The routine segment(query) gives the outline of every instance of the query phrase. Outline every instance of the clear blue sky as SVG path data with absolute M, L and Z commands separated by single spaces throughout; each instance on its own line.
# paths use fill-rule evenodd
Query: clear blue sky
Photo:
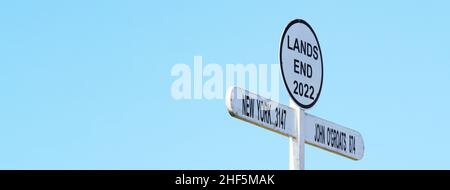
M 278 64 L 279 40 L 284 27 L 291 19 L 302 18 L 309 22 L 315 30 L 321 45 L 324 62 L 324 82 L 320 100 L 308 112 L 359 131 L 365 139 L 365 157 L 360 161 L 353 161 L 307 145 L 305 169 L 450 169 L 450 111 L 450 45 L 449 3 L 445 1 L 275 1 L 271 3 L 256 1 L 213 2 L 167 1 L 160 3 L 149 1 L 1 1 L 0 8 L 0 169 L 288 169 L 288 139 L 279 135 L 232 118 L 228 115 L 223 100 L 174 100 L 170 93 L 171 84 L 177 78 L 170 75 L 171 67 L 179 62 L 193 66 L 193 56 L 202 55 L 204 63 L 231 64 Z M 280 101 L 288 105 L 289 99 L 280 78 Z

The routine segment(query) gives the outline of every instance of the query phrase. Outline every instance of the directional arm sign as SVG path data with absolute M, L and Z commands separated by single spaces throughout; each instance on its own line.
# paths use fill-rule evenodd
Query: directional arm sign
M 364 154 L 364 144 L 363 139 L 360 133 L 356 131 L 339 125 L 331 122 L 312 115 L 305 113 L 305 124 L 304 128 L 305 136 L 305 141 L 309 144 L 355 160 L 361 160 Z
M 295 124 L 296 118 L 295 114 L 295 110 L 287 106 L 283 105 L 279 103 L 242 89 L 238 87 L 231 87 L 227 92 L 226 103 L 228 111 L 230 115 L 237 118 L 251 123 L 261 127 L 275 132 L 286 136 L 296 137 Z

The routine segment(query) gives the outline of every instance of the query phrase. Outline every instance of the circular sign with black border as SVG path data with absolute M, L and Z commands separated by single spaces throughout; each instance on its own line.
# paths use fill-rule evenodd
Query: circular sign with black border
M 280 44 L 280 50 L 279 54 L 281 70 L 284 83 L 291 97 L 300 107 L 305 109 L 310 108 L 316 103 L 320 95 L 323 81 L 323 63 L 321 49 L 316 34 L 310 25 L 305 21 L 301 19 L 295 19 L 288 24 L 283 32 Z

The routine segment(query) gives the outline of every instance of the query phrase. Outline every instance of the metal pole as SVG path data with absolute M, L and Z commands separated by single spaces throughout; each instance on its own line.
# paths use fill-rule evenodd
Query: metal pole
M 297 135 L 297 138 L 291 137 L 289 137 L 289 169 L 292 170 L 304 170 L 304 135 L 302 121 L 304 117 L 304 110 L 302 109 L 291 99 L 289 105 L 296 110 L 296 125 L 295 127 Z

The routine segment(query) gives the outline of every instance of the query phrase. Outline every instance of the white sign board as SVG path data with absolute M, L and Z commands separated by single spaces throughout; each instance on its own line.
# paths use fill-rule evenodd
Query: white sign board
M 306 113 L 305 112 L 304 123 L 305 140 L 307 144 L 313 145 L 318 147 L 355 160 L 361 160 L 364 154 L 364 144 L 363 139 L 360 133 L 354 130 L 350 129 L 320 118 Z
M 321 50 L 317 37 L 312 28 L 305 20 L 297 19 L 290 22 L 285 29 L 281 38 L 279 55 L 282 74 L 285 85 L 292 99 L 301 107 L 305 109 L 310 108 L 317 102 L 321 92 L 323 77 L 323 64 Z
M 265 98 L 238 87 L 232 87 L 227 91 L 226 102 L 227 108 L 230 115 L 237 118 L 248 122 L 283 135 L 287 136 L 296 137 L 296 126 L 295 122 L 296 122 L 295 110 L 287 106 L 281 104 L 277 102 Z

